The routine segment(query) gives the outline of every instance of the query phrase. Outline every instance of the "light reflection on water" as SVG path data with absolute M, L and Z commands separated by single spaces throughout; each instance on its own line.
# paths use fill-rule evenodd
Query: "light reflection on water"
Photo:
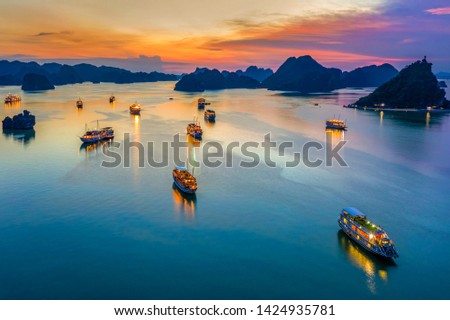
M 449 256 L 441 253 L 448 251 L 450 192 L 450 124 L 448 115 L 432 114 L 427 121 L 426 114 L 365 112 L 341 107 L 366 94 L 368 90 L 344 89 L 328 95 L 286 96 L 265 90 L 230 90 L 208 91 L 203 94 L 217 113 L 217 123 L 206 124 L 197 107 L 197 95 L 172 91 L 174 83 L 110 84 L 59 86 L 56 90 L 31 94 L 23 93 L 21 106 L 0 108 L 1 117 L 11 116 L 26 108 L 36 116 L 35 134 L 28 139 L 0 134 L 0 253 L 0 298 L 67 298 L 216 299 L 262 298 L 307 299 L 383 298 L 392 299 L 450 298 Z M 299 148 L 310 140 L 322 142 L 331 136 L 333 144 L 346 139 L 343 154 L 350 167 L 284 168 L 278 162 L 276 168 L 192 168 L 192 161 L 201 159 L 200 147 L 210 140 L 225 145 L 233 141 L 261 141 L 269 131 L 277 142 L 292 141 Z M 196 198 L 182 194 L 173 185 L 172 168 L 138 168 L 138 149 L 131 149 L 131 167 L 102 168 L 101 144 L 83 147 L 79 138 L 87 124 L 93 127 L 98 119 L 101 127 L 113 126 L 116 134 L 114 141 L 122 143 L 125 133 L 144 144 L 153 140 L 158 147 L 178 133 L 189 144 L 181 156 L 190 160 L 190 168 L 200 183 Z M 396 267 L 384 265 L 344 238 L 336 240 L 336 216 L 341 208 L 350 205 L 361 209 L 389 232 L 401 254 Z M 202 143 L 186 137 L 186 125 L 197 115 L 205 134 Z M 334 116 L 347 120 L 347 132 L 325 130 L 325 120 Z M 137 100 L 143 108 L 141 116 L 130 116 L 128 107 Z M 79 111 L 73 104 L 82 96 L 85 107 Z M 0 87 L 0 96 L 20 89 Z M 238 163 L 242 155 L 233 149 L 233 163 Z M 112 91 L 118 100 L 112 105 L 108 102 Z M 158 149 L 153 157 L 162 159 Z
M 338 235 L 338 242 L 341 248 L 345 253 L 352 264 L 362 270 L 366 277 L 366 283 L 367 287 L 372 294 L 377 294 L 377 278 L 381 279 L 386 285 L 388 282 L 388 274 L 389 268 L 395 267 L 396 265 L 394 261 L 384 260 L 366 251 L 346 236 L 342 230 L 339 230 Z

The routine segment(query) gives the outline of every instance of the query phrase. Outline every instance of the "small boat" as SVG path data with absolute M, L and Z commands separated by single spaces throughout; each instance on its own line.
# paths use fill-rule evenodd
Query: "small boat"
M 188 124 L 187 129 L 187 134 L 194 138 L 194 139 L 201 140 L 203 132 L 201 127 L 198 121 L 194 121 L 194 122 Z
M 111 95 L 109 99 L 110 104 L 111 103 L 115 102 L 116 99 L 114 95 Z
M 199 98 L 198 101 L 198 108 L 204 108 L 206 103 L 206 100 L 203 98 Z
M 18 95 L 9 94 L 5 97 L 4 101 L 6 105 L 7 104 L 19 102 L 21 101 L 21 97 Z
M 195 177 L 184 167 L 178 167 L 177 165 L 173 171 L 173 179 L 176 186 L 182 191 L 189 194 L 193 194 L 196 192 L 197 188 L 197 182 Z
M 85 132 L 85 134 L 79 139 L 84 143 L 92 143 L 100 141 L 103 139 L 103 136 L 101 131 L 97 129 L 92 129 L 94 130 L 89 130 Z
M 204 116 L 205 120 L 212 122 L 215 122 L 216 114 L 214 110 L 208 109 L 204 112 Z
M 141 111 L 141 106 L 137 103 L 132 104 L 129 108 L 130 112 L 130 113 L 135 115 L 139 115 Z
M 206 105 L 210 105 L 210 103 L 205 101 L 207 100 L 204 98 L 199 98 L 197 102 L 198 102 L 198 107 L 199 109 L 203 109 Z
M 100 129 L 96 129 L 88 130 L 86 125 L 85 134 L 79 139 L 84 143 L 92 143 L 97 142 L 103 140 L 110 140 L 114 138 L 114 131 L 112 127 L 105 127 Z M 98 126 L 98 120 L 97 122 L 97 128 Z
M 103 140 L 110 140 L 114 138 L 114 131 L 112 127 L 103 127 L 105 128 L 101 128 L 100 130 L 103 137 L 102 141 Z
M 333 129 L 346 130 L 347 128 L 345 121 L 337 119 L 330 119 L 326 121 L 326 128 Z
M 83 108 L 83 103 L 81 99 L 79 98 L 76 102 L 76 107 L 79 109 Z
M 338 219 L 338 223 L 342 230 L 354 241 L 368 251 L 386 258 L 398 258 L 399 256 L 396 250 L 393 242 L 385 231 L 381 227 L 374 224 L 368 220 L 364 214 L 357 209 L 349 207 L 343 209 Z

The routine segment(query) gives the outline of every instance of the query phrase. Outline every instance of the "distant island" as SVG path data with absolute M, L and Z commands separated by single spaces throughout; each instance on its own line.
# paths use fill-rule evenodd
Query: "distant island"
M 342 85 L 345 87 L 377 87 L 388 81 L 397 75 L 400 72 L 390 64 L 383 64 L 379 66 L 374 65 L 358 68 L 352 71 L 348 72 L 343 72 L 342 77 Z
M 22 86 L 22 90 L 27 91 L 48 90 L 50 90 L 55 89 L 54 85 L 50 83 L 49 79 L 44 75 L 32 73 L 28 73 L 24 76 Z
M 205 90 L 217 90 L 231 88 L 265 88 L 270 90 L 291 91 L 303 93 L 322 92 L 326 92 L 345 87 L 366 87 L 371 86 L 376 87 L 396 76 L 398 72 L 392 65 L 386 64 L 379 66 L 374 65 L 355 69 L 349 72 L 343 72 L 339 69 L 335 68 L 327 68 L 321 65 L 310 56 L 306 55 L 297 58 L 293 57 L 288 58 L 278 69 L 275 73 L 270 69 L 259 68 L 255 66 L 248 67 L 245 71 L 239 70 L 232 72 L 225 70 L 221 72 L 216 69 L 211 70 L 207 68 L 198 68 L 192 73 L 183 76 L 176 84 L 174 90 L 178 91 L 195 92 L 201 92 Z
M 216 69 L 211 70 L 206 68 L 198 68 L 192 73 L 184 76 L 175 84 L 174 90 L 178 91 L 195 92 L 201 92 L 205 90 L 213 90 L 235 88 L 247 88 L 251 89 L 258 88 L 261 86 L 260 82 L 250 77 L 233 72 L 223 71 L 222 73 Z
M 35 62 L 26 62 L 1 60 L 0 63 L 0 85 L 23 85 L 26 74 L 41 75 L 48 79 L 52 85 L 62 85 L 86 82 L 100 83 L 101 82 L 109 82 L 121 84 L 140 82 L 173 81 L 178 80 L 179 76 L 172 74 L 168 74 L 157 72 L 133 72 L 123 69 L 105 66 L 97 67 L 90 64 L 79 64 L 72 66 L 56 63 L 45 63 L 41 65 Z
M 432 64 L 425 59 L 415 62 L 401 70 L 399 74 L 387 82 L 380 86 L 373 92 L 367 96 L 356 101 L 354 105 L 359 108 L 400 109 L 446 109 L 450 107 L 449 102 L 445 97 L 445 91 L 440 88 L 436 77 L 432 72 Z

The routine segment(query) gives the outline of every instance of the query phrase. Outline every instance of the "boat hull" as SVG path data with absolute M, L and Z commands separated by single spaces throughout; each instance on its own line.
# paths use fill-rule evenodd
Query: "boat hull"
M 178 188 L 181 191 L 187 194 L 194 194 L 195 192 L 195 191 L 188 188 L 187 188 L 180 183 L 175 177 L 174 175 L 173 178 L 175 184 Z
M 338 126 L 330 124 L 327 124 L 326 127 L 328 129 L 333 129 L 342 130 L 346 130 L 346 127 Z
M 98 137 L 92 138 L 86 138 L 80 137 L 80 140 L 84 143 L 92 143 L 100 141 L 104 139 L 105 138 L 100 137 L 96 138 Z
M 376 244 L 371 243 L 366 239 L 365 238 L 360 236 L 355 232 L 347 225 L 343 222 L 341 216 L 338 220 L 338 223 L 340 227 L 348 237 L 359 245 L 366 250 L 378 256 L 389 259 L 395 258 L 398 256 L 395 252 L 395 251 L 391 254 L 387 254 L 382 248 L 382 247 Z

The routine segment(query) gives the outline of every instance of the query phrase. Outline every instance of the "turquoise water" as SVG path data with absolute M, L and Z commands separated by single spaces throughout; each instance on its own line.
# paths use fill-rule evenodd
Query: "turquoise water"
M 173 82 L 124 85 L 90 84 L 59 86 L 54 92 L 24 93 L 17 87 L 0 87 L 0 97 L 10 92 L 20 94 L 23 100 L 20 106 L 0 107 L 1 118 L 15 114 L 26 108 L 36 115 L 35 134 L 0 135 L 0 298 L 5 299 L 450 299 L 450 227 L 450 160 L 450 116 L 408 113 L 366 112 L 341 108 L 366 93 L 371 89 L 344 89 L 331 94 L 304 96 L 283 95 L 265 90 L 237 90 L 208 91 L 203 94 L 217 113 L 217 124 L 206 125 L 196 107 L 197 95 L 172 92 Z M 185 197 L 172 185 L 171 166 L 163 168 L 138 167 L 137 150 L 131 151 L 131 167 L 104 168 L 99 165 L 105 158 L 100 148 L 82 148 L 79 138 L 86 126 L 114 126 L 118 143 L 126 132 L 136 141 L 168 141 L 179 131 L 183 140 L 186 124 L 198 115 L 205 130 L 203 142 L 216 141 L 225 146 L 232 141 L 262 141 L 265 134 L 270 132 L 274 141 L 294 141 L 297 152 L 306 141 L 326 141 L 325 120 L 334 116 L 346 119 L 349 129 L 344 135 L 329 133 L 334 139 L 348 141 L 341 154 L 349 166 L 285 168 L 280 158 L 275 157 L 276 169 L 261 165 L 256 168 L 195 168 L 199 186 L 196 197 Z M 401 258 L 394 263 L 381 260 L 365 252 L 339 232 L 337 217 L 341 208 L 354 205 L 367 214 L 370 219 L 384 227 L 395 242 Z M 136 118 L 128 113 L 128 106 L 136 101 L 143 107 L 142 115 Z M 183 156 L 201 158 L 197 144 L 190 144 Z M 78 96 L 83 99 L 85 108 L 79 111 L 74 107 Z M 235 149 L 231 158 L 236 162 L 246 158 Z M 112 106 L 107 100 L 112 92 L 118 99 Z

